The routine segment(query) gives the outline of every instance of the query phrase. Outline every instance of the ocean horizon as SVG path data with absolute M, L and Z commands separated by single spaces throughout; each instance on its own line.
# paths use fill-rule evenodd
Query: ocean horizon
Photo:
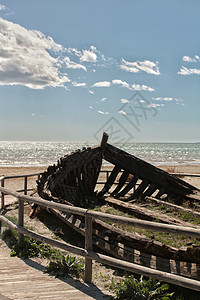
M 47 166 L 56 163 L 59 158 L 74 151 L 83 147 L 89 147 L 94 145 L 97 143 L 81 142 L 71 142 L 63 141 L 65 142 L 51 141 L 0 141 L 0 167 L 22 167 Z M 141 143 L 133 142 L 132 143 L 118 144 L 113 144 L 117 147 L 129 153 L 154 165 L 172 165 L 180 164 L 184 165 L 189 164 L 200 164 L 200 143 L 171 143 L 167 142 L 163 143 L 152 142 L 154 143 L 145 142 Z

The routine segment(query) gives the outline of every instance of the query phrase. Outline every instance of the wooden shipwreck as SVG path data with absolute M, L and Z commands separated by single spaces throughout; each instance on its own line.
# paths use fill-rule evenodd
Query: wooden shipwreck
M 137 205 L 133 204 L 136 199 L 140 198 L 144 199 L 151 196 L 157 199 L 161 198 L 165 201 L 169 198 L 194 201 L 200 198 L 198 189 L 175 176 L 168 173 L 108 143 L 108 135 L 104 133 L 100 145 L 89 148 L 83 148 L 63 157 L 54 165 L 48 167 L 47 171 L 43 173 L 37 183 L 37 190 L 39 195 L 43 198 L 48 200 L 66 204 L 88 208 L 93 208 L 98 202 L 106 203 L 135 216 L 135 217 L 150 220 L 156 220 L 171 224 L 177 224 L 174 219 L 163 215 L 159 216 L 151 211 L 146 210 L 145 213 Z M 160 243 L 141 235 L 130 233 L 101 221 L 93 220 L 93 239 L 95 246 L 115 257 L 161 270 L 195 278 L 199 278 L 200 272 L 200 247 L 195 246 L 177 249 Z M 53 210 L 53 213 L 78 232 L 83 235 L 85 227 L 83 218 L 74 215 L 63 213 Z M 98 184 L 103 160 L 109 163 L 113 167 L 103 186 Z

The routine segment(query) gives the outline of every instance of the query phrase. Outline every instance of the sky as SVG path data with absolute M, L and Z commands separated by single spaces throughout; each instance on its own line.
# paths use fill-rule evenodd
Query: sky
M 0 0 L 0 140 L 71 141 L 99 141 L 104 131 L 110 135 L 110 140 L 114 142 L 200 142 L 200 41 L 199 37 L 200 25 L 200 0 L 108 0 L 78 0 L 74 1 L 64 0 L 55 1 L 51 0 L 17 0 Z

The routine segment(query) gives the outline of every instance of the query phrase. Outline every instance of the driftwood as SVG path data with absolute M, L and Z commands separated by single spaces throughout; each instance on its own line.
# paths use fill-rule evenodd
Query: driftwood
M 159 213 L 136 204 L 128 203 L 115 199 L 111 197 L 106 197 L 104 201 L 115 208 L 119 209 L 119 210 L 134 216 L 140 219 L 152 221 L 158 221 L 162 223 L 173 224 L 184 226 L 188 226 L 200 229 L 200 226 L 187 222 L 181 220 L 167 215 L 162 213 Z M 156 203 L 165 204 L 166 202 L 166 206 L 176 208 L 181 206 L 173 205 L 165 201 L 158 200 L 155 198 L 150 197 L 146 197 L 146 199 L 154 199 L 154 201 L 159 201 Z M 186 209 L 185 209 L 181 207 L 182 211 L 187 212 L 192 212 L 192 210 Z M 200 217 L 200 213 L 196 213 L 199 217 Z
M 167 207 L 172 208 L 170 209 L 177 211 L 175 210 L 181 211 L 185 213 L 189 213 L 196 217 L 200 218 L 200 212 L 198 212 L 194 210 L 186 208 L 182 206 L 170 203 L 166 201 L 164 201 L 151 197 L 147 197 L 144 199 L 154 202 L 159 205 L 163 205 Z

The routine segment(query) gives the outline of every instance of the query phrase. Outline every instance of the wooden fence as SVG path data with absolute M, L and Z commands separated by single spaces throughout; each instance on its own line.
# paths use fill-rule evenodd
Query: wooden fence
M 38 180 L 40 177 L 41 173 L 35 173 L 33 174 L 18 175 L 6 176 L 1 176 L 0 179 L 0 187 L 5 187 L 5 182 L 10 180 L 13 179 L 18 179 L 23 178 L 23 187 L 22 189 L 17 191 L 18 192 L 23 192 L 26 196 L 29 191 L 33 191 L 33 188 L 28 188 L 28 178 L 32 177 L 36 177 Z M 5 207 L 4 206 L 4 205 L 5 197 L 4 199 L 5 193 L 1 192 L 1 208 Z
M 91 282 L 92 278 L 92 260 L 95 260 L 101 263 L 109 265 L 116 268 L 120 268 L 127 271 L 158 279 L 172 284 L 177 285 L 198 291 L 200 291 L 200 283 L 199 281 L 168 273 L 146 267 L 118 259 L 92 251 L 92 247 L 93 243 L 92 228 L 93 219 L 96 219 L 114 223 L 118 223 L 162 232 L 165 232 L 177 235 L 183 235 L 191 237 L 200 238 L 200 230 L 189 227 L 184 227 L 173 225 L 163 224 L 119 216 L 93 211 L 87 209 L 61 204 L 22 194 L 18 192 L 10 190 L 4 187 L 5 176 L 0 178 L 1 184 L 0 189 L 1 195 L 10 195 L 18 199 L 18 224 L 16 224 L 6 218 L 4 215 L 0 214 L 0 223 L 4 222 L 18 232 L 18 239 L 19 243 L 23 240 L 23 236 L 26 235 L 48 244 L 81 256 L 85 257 L 85 282 Z M 43 207 L 50 208 L 77 215 L 83 216 L 85 219 L 85 248 L 78 247 L 62 242 L 51 239 L 27 229 L 24 226 L 24 202 L 28 202 L 27 201 Z M 24 193 L 27 193 L 27 178 L 24 182 Z M 32 174 L 30 175 L 19 175 L 21 177 L 38 176 L 41 174 Z M 2 211 L 5 205 L 4 199 L 1 198 L 1 209 Z M 18 176 L 12 176 L 12 178 L 20 177 Z

